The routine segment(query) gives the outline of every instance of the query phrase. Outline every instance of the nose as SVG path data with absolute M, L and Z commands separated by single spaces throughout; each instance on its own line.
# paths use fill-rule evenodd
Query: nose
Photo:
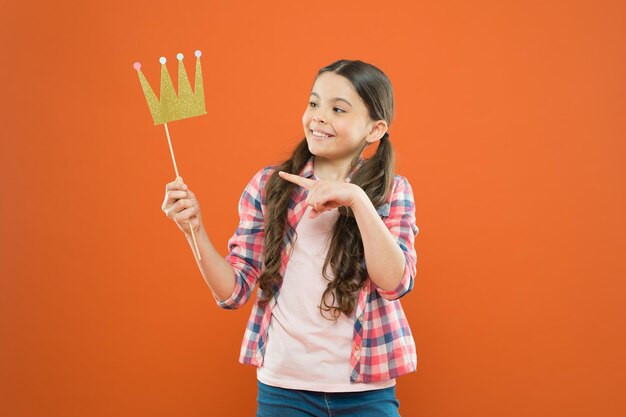
M 324 123 L 323 119 L 319 115 L 315 115 L 313 118 L 313 122 L 314 121 L 319 123 L 320 122 Z

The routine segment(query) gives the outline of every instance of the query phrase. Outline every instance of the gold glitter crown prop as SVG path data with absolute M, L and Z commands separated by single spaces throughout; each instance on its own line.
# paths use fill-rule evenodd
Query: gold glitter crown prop
M 183 53 L 177 54 L 178 64 L 178 95 L 177 95 L 166 66 L 166 58 L 161 56 L 160 60 L 161 66 L 160 99 L 158 99 L 141 70 L 141 65 L 138 61 L 133 65 L 136 70 L 155 125 L 206 114 L 203 85 L 202 74 L 200 60 L 201 53 L 198 49 L 195 53 L 196 58 L 195 81 L 195 87 L 193 92 L 183 62 Z
M 178 96 L 175 91 L 167 69 L 165 56 L 160 58 L 161 68 L 160 99 L 157 98 L 141 70 L 140 62 L 135 62 L 133 66 L 137 73 L 155 125 L 163 124 L 165 129 L 171 155 L 176 175 L 176 181 L 182 182 L 176 163 L 168 127 L 169 122 L 206 114 L 200 58 L 201 52 L 195 50 L 196 62 L 195 87 L 193 92 L 183 63 L 183 53 L 177 54 L 178 64 Z M 193 229 L 189 220 L 189 226 L 194 245 L 195 251 L 198 261 L 202 260 Z

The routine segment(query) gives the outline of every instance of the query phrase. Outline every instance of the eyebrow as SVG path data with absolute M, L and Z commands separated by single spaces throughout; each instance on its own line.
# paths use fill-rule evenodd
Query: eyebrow
M 330 100 L 341 101 L 343 101 L 349 105 L 352 106 L 352 105 L 347 99 L 339 97 L 335 97 Z M 319 98 L 321 97 L 316 93 L 312 91 L 310 95 L 313 95 Z

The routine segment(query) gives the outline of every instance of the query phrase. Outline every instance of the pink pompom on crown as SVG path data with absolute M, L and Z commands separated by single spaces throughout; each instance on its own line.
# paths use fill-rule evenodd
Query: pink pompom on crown
M 135 62 L 133 65 L 133 67 L 135 70 L 139 70 L 141 68 L 141 64 L 139 62 Z

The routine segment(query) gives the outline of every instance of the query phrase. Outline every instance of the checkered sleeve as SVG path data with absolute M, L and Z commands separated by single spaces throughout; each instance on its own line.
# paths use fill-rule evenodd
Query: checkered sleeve
M 401 298 L 413 289 L 416 272 L 417 258 L 416 252 L 414 246 L 414 241 L 419 231 L 415 223 L 415 206 L 412 188 L 407 179 L 396 174 L 395 178 L 394 189 L 392 193 L 389 214 L 383 221 L 394 237 L 401 248 L 405 256 L 405 270 L 400 284 L 394 290 L 386 290 L 376 287 L 376 289 L 381 296 L 388 300 L 395 300 Z
M 239 200 L 238 209 L 240 219 L 238 227 L 228 242 L 229 253 L 225 259 L 232 265 L 235 275 L 235 289 L 229 298 L 225 300 L 220 300 L 213 295 L 219 307 L 227 309 L 236 309 L 242 307 L 250 297 L 259 277 L 263 263 L 264 217 L 262 206 L 262 188 L 269 175 L 266 167 L 256 173 L 245 188 Z

